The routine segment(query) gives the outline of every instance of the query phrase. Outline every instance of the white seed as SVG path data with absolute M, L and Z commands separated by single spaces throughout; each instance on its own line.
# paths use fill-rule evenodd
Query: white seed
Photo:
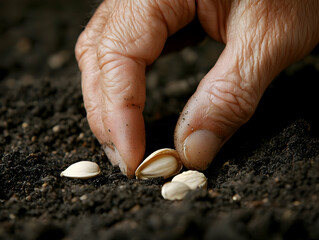
M 207 179 L 203 173 L 197 171 L 191 170 L 189 170 L 175 176 L 172 180 L 172 182 L 181 182 L 187 185 L 192 190 L 194 190 L 198 188 L 207 188 Z
M 181 182 L 166 182 L 162 187 L 161 193 L 164 199 L 171 200 L 182 200 L 191 189 L 185 184 Z
M 67 177 L 72 178 L 85 179 L 92 178 L 100 174 L 101 172 L 99 167 L 95 162 L 87 161 L 81 161 L 71 165 L 59 175 L 62 177 Z
M 145 159 L 136 170 L 135 173 L 137 179 L 145 179 L 161 177 L 166 178 L 170 177 L 179 173 L 183 166 L 176 150 L 167 148 L 163 148 L 154 152 Z

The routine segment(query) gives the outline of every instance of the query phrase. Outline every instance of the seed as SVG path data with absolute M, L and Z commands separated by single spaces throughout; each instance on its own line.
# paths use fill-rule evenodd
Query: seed
M 175 176 L 172 180 L 172 182 L 181 182 L 187 185 L 192 190 L 194 190 L 198 188 L 207 188 L 207 180 L 204 174 L 200 172 L 192 170 L 189 170 Z
M 185 184 L 181 182 L 166 182 L 162 187 L 161 193 L 164 199 L 171 200 L 182 200 L 191 189 Z
M 145 179 L 161 177 L 166 178 L 170 177 L 179 173 L 183 166 L 176 150 L 167 148 L 165 148 L 156 151 L 149 155 L 140 165 L 136 170 L 135 173 L 137 179 Z
M 87 161 L 81 161 L 71 165 L 59 175 L 62 177 L 67 177 L 72 178 L 85 179 L 92 178 L 100 174 L 101 172 L 99 167 L 95 162 Z

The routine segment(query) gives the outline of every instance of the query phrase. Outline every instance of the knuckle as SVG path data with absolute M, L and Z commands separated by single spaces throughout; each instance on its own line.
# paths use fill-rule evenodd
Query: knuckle
M 75 48 L 75 56 L 77 60 L 78 62 L 81 57 L 83 52 L 83 41 L 81 37 L 83 33 L 79 36 L 79 37 L 76 43 Z
M 75 51 L 75 55 L 76 59 L 79 64 L 79 65 L 81 69 L 81 63 L 80 65 L 81 60 L 85 54 L 89 49 L 90 47 L 86 31 L 83 31 L 80 35 L 76 43 L 74 51 Z
M 105 27 L 100 39 L 99 45 L 109 52 L 115 52 L 121 54 L 143 59 L 149 63 L 151 63 L 154 59 L 162 50 L 162 45 L 165 41 L 166 31 L 162 23 L 153 11 L 142 5 L 140 6 L 136 3 L 132 1 L 131 5 L 119 11 L 115 12 Z
M 168 34 L 170 35 L 174 33 L 179 29 L 181 25 L 185 25 L 190 22 L 190 20 L 194 18 L 195 12 L 195 2 L 191 0 L 171 0 L 167 1 L 160 0 L 162 1 L 154 1 L 155 8 L 161 13 L 161 19 L 165 22 L 167 26 Z
M 145 95 L 145 91 L 142 90 L 145 89 L 145 77 L 143 77 L 145 66 L 144 64 L 140 63 L 135 59 L 130 58 L 117 53 L 107 53 L 99 55 L 99 66 L 101 70 L 102 78 L 100 81 L 102 88 L 102 93 L 109 103 L 120 105 L 120 107 L 125 107 L 143 109 L 144 107 Z
M 252 90 L 245 87 L 240 86 L 240 84 L 231 81 L 221 80 L 215 80 L 208 88 L 206 91 L 210 103 L 212 107 L 212 109 L 216 109 L 220 112 L 219 117 L 219 121 L 231 127 L 236 127 L 245 123 L 246 123 L 253 114 L 257 105 L 257 100 L 252 92 Z

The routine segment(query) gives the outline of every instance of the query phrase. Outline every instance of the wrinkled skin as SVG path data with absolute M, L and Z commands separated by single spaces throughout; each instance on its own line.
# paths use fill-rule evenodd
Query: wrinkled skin
M 132 178 L 135 170 L 143 158 L 145 149 L 145 131 L 142 113 L 145 100 L 145 68 L 159 57 L 168 37 L 187 25 L 197 16 L 203 28 L 210 37 L 227 45 L 215 65 L 201 81 L 196 91 L 186 105 L 177 124 L 174 138 L 177 151 L 186 167 L 201 170 L 207 168 L 222 145 L 231 137 L 234 132 L 252 116 L 262 95 L 269 84 L 279 72 L 311 51 L 319 41 L 319 1 L 315 0 L 304 1 L 292 0 L 230 1 L 192 0 L 105 0 L 99 7 L 78 40 L 75 51 L 79 66 L 82 73 L 82 89 L 87 116 L 91 129 L 103 147 L 112 164 L 119 165 L 123 173 Z

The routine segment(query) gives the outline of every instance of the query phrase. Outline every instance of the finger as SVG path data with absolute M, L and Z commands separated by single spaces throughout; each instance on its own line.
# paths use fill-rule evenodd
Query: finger
M 94 15 L 86 26 L 85 31 L 82 32 L 77 41 L 75 48 L 75 54 L 81 73 L 82 87 L 82 91 L 85 109 L 86 109 L 88 122 L 92 131 L 99 141 L 101 143 L 106 142 L 108 138 L 105 133 L 101 115 L 102 107 L 100 103 L 102 100 L 102 93 L 99 80 L 100 71 L 98 62 L 96 56 L 96 46 L 100 40 L 105 24 L 105 20 L 110 14 L 105 4 L 101 4 L 96 11 Z
M 295 28 L 299 21 L 293 22 L 288 19 L 295 19 L 290 14 L 301 15 L 297 12 L 287 11 L 285 7 L 269 8 L 263 6 L 248 5 L 250 6 L 240 6 L 230 10 L 228 15 L 232 15 L 227 21 L 227 27 L 223 29 L 223 24 L 219 25 L 220 29 L 216 28 L 208 29 L 208 24 L 204 27 L 213 36 L 218 35 L 217 39 L 226 41 L 226 47 L 214 67 L 201 82 L 197 90 L 185 107 L 176 127 L 175 138 L 175 145 L 186 167 L 202 170 L 207 168 L 219 150 L 238 128 L 248 121 L 254 112 L 263 93 L 270 82 L 283 68 L 293 61 L 301 57 L 314 44 L 309 44 L 304 48 L 300 48 L 300 40 L 305 38 L 302 33 L 304 31 L 296 32 Z M 281 26 L 279 20 L 286 19 Z M 286 37 L 287 33 L 291 33 L 291 37 Z M 293 8 L 298 12 L 300 8 Z M 270 14 L 273 9 L 277 10 Z
M 83 94 L 88 121 L 92 131 L 102 145 L 105 152 L 113 165 L 118 165 L 123 173 L 133 177 L 135 168 L 143 157 L 145 145 L 145 134 L 142 114 L 143 106 L 145 99 L 145 88 L 144 71 L 145 65 L 135 65 L 134 61 L 118 57 L 115 61 L 122 62 L 123 66 L 116 70 L 116 68 L 109 72 L 101 71 L 97 63 L 91 60 L 93 55 L 88 51 L 83 59 L 88 59 L 85 63 L 82 69 L 82 84 Z M 123 78 L 126 80 L 117 82 L 117 78 Z M 128 158 L 129 162 L 124 161 Z M 130 74 L 133 70 L 134 74 Z
M 145 133 L 143 117 L 142 113 L 144 108 L 145 96 L 145 63 L 141 62 L 122 56 L 114 56 L 113 62 L 108 62 L 107 67 L 104 67 L 99 77 L 103 100 L 101 116 L 105 132 L 108 137 L 108 141 L 102 143 L 105 152 L 113 164 L 119 165 L 122 172 L 130 177 L 134 177 L 134 172 L 143 157 L 145 149 Z
M 94 47 L 90 46 L 79 61 L 82 65 L 82 82 L 84 99 L 90 125 L 92 130 L 102 144 L 107 155 L 112 163 L 120 166 L 122 172 L 130 177 L 134 176 L 134 172 L 143 157 L 145 149 L 145 132 L 142 114 L 145 100 L 145 67 L 158 57 L 168 36 L 191 21 L 194 15 L 194 5 L 191 13 L 185 13 L 185 1 L 172 1 L 180 3 L 180 6 L 174 6 L 177 12 L 183 10 L 181 15 L 172 14 L 172 6 L 170 1 L 158 4 L 154 1 L 145 2 L 141 5 L 135 6 L 139 2 L 123 1 L 115 1 L 114 10 L 104 12 L 113 12 L 103 27 L 103 31 L 97 36 L 97 40 L 92 40 Z
M 142 114 L 145 97 L 145 65 L 142 61 L 134 60 L 121 54 L 113 53 L 104 45 L 99 47 L 103 35 L 102 30 L 96 28 L 96 26 L 106 27 L 100 22 L 104 20 L 101 13 L 104 9 L 100 7 L 90 22 L 86 31 L 82 33 L 78 41 L 77 48 L 77 56 L 80 68 L 82 72 L 82 86 L 83 96 L 89 124 L 92 131 L 102 145 L 105 152 L 113 165 L 118 165 L 123 173 L 131 177 L 134 175 L 134 170 L 143 157 L 145 146 L 145 135 L 144 124 Z
M 178 121 L 175 132 L 175 146 L 180 155 L 185 166 L 191 169 L 203 170 L 208 167 L 216 154 L 222 146 L 238 128 L 248 120 L 254 112 L 266 84 L 261 83 L 252 79 L 251 76 L 244 76 L 248 79 L 242 77 L 238 68 L 237 57 L 233 49 L 229 46 L 227 46 L 214 67 L 203 79 L 195 92 L 186 105 Z

